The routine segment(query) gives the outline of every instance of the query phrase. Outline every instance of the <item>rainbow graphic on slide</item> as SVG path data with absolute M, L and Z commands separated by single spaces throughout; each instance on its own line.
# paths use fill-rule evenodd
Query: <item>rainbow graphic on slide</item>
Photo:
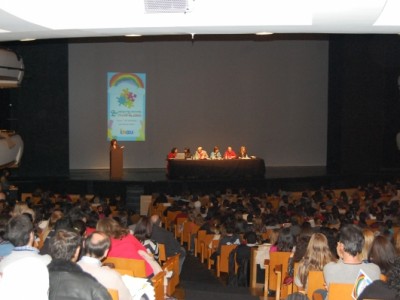
M 135 83 L 139 88 L 144 88 L 144 85 L 142 79 L 135 74 L 131 73 L 116 73 L 116 74 L 112 76 L 112 77 L 109 81 L 109 85 L 110 87 L 115 86 L 124 81 L 127 81 Z
M 145 141 L 146 98 L 146 73 L 135 73 L 107 72 L 107 115 L 108 113 L 107 139 L 110 140 L 114 138 L 120 141 Z

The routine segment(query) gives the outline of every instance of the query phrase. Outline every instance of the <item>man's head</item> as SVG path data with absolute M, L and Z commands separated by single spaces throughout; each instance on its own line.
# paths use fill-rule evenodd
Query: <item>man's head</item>
M 161 226 L 161 218 L 157 215 L 152 215 L 150 221 L 151 219 L 151 223 L 156 226 Z
M 354 257 L 360 253 L 361 253 L 364 245 L 364 237 L 361 229 L 357 226 L 349 224 L 342 227 L 340 230 L 338 246 L 338 253 L 342 250 L 347 253 Z
M 84 252 L 86 256 L 97 258 L 101 260 L 102 258 L 106 257 L 110 248 L 111 244 L 110 238 L 104 233 L 99 231 L 95 231 L 89 235 L 85 240 L 84 245 Z
M 29 247 L 33 245 L 34 236 L 33 229 L 33 225 L 31 221 L 28 216 L 24 215 L 19 215 L 10 219 L 5 229 L 5 234 L 4 238 L 12 243 L 16 247 L 29 245 Z
M 74 232 L 61 229 L 57 231 L 55 235 L 50 239 L 50 253 L 53 259 L 57 259 L 69 261 L 76 261 L 79 255 L 80 248 L 81 244 L 81 239 L 80 235 Z

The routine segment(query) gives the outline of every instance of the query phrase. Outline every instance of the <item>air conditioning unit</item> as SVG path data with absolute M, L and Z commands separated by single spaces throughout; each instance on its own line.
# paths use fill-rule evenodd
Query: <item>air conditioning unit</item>
M 23 78 L 24 72 L 24 66 L 22 58 L 12 50 L 3 48 L 0 48 L 0 88 L 14 88 L 19 86 Z

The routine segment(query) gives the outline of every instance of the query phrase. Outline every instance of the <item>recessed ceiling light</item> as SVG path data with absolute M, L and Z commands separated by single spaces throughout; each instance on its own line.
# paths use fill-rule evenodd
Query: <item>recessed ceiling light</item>
M 20 41 L 25 42 L 29 41 L 33 41 L 37 39 L 34 38 L 23 38 L 25 39 L 21 39 Z
M 258 35 L 271 35 L 275 33 L 270 32 L 259 32 L 255 34 Z
M 128 34 L 124 36 L 129 37 L 139 37 L 143 35 L 138 34 Z
M 0 33 L 9 33 L 10 31 L 2 29 L 0 29 Z

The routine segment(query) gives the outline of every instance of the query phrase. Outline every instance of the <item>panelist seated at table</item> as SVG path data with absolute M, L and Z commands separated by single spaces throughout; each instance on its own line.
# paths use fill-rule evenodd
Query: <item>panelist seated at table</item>
M 184 149 L 184 153 L 185 159 L 192 159 L 192 157 L 191 153 L 190 148 L 186 147 Z
M 170 152 L 169 154 L 168 152 L 167 159 L 167 160 L 174 159 L 175 159 L 178 152 L 178 148 L 177 147 L 173 147 Z
M 218 160 L 222 159 L 222 156 L 219 150 L 219 147 L 217 146 L 215 146 L 213 150 L 210 154 L 210 159 L 213 160 Z
M 224 155 L 224 159 L 236 159 L 237 157 L 236 153 L 235 152 L 230 145 L 225 152 Z
M 247 153 L 247 150 L 245 146 L 241 146 L 240 149 L 238 156 L 239 159 L 250 159 L 250 158 Z
M 202 160 L 207 159 L 209 158 L 207 152 L 200 146 L 196 149 L 198 150 L 194 153 L 193 158 L 195 160 Z

